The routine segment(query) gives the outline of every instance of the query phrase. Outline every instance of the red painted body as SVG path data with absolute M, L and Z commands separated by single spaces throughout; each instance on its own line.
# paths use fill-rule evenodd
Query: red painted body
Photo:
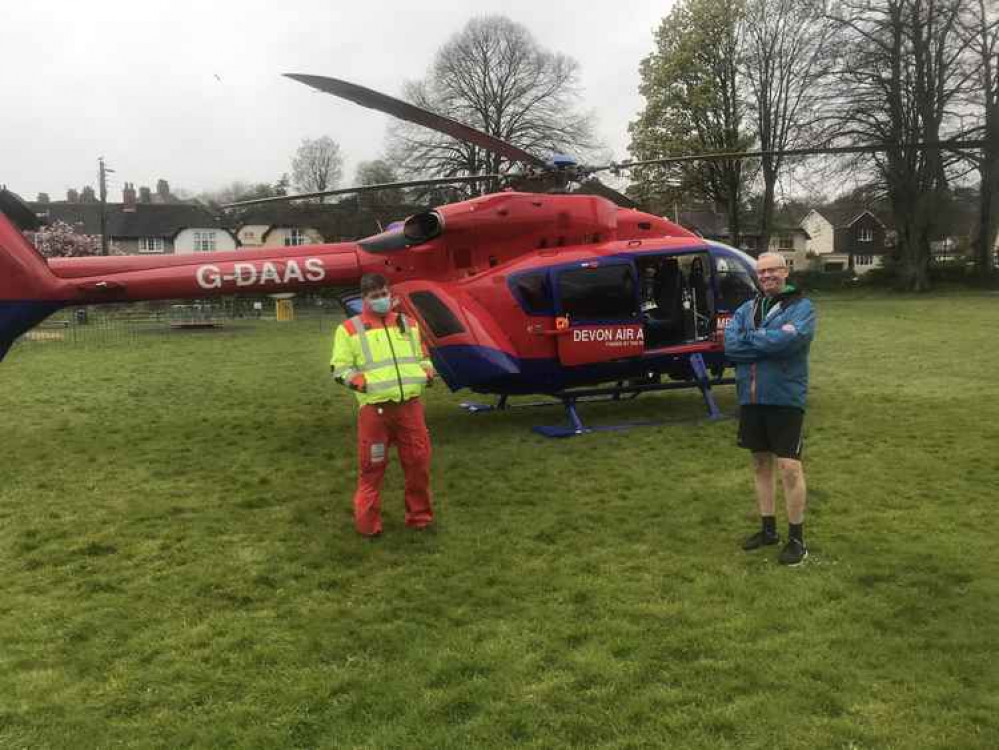
M 687 230 L 659 217 L 620 207 L 597 196 L 520 193 L 507 191 L 449 205 L 410 218 L 381 235 L 358 242 L 170 256 L 122 256 L 44 260 L 4 216 L 0 216 L 0 304 L 38 307 L 38 313 L 0 314 L 0 339 L 10 340 L 59 306 L 169 299 L 204 299 L 221 295 L 302 292 L 328 287 L 355 288 L 362 274 L 375 271 L 388 277 L 407 312 L 419 320 L 432 352 L 452 355 L 441 373 L 452 388 L 469 387 L 490 392 L 548 392 L 577 381 L 599 382 L 613 376 L 600 371 L 563 381 L 558 374 L 529 373 L 535 365 L 546 362 L 564 370 L 615 360 L 645 360 L 660 353 L 641 345 L 635 336 L 637 320 L 603 321 L 560 329 L 555 312 L 531 316 L 511 291 L 510 278 L 528 270 L 572 266 L 589 267 L 654 253 L 709 251 L 708 244 Z M 431 291 L 465 329 L 439 340 L 427 325 L 411 294 Z M 716 339 L 696 343 L 691 351 L 719 354 L 721 349 Z M 500 387 L 496 378 L 505 372 L 511 381 Z M 692 347 L 672 347 L 678 355 Z
M 695 237 L 692 233 L 661 218 L 628 209 L 621 209 L 601 198 L 589 196 L 545 195 L 505 192 L 442 207 L 436 211 L 443 218 L 445 231 L 440 237 L 389 255 L 367 252 L 356 242 L 167 256 L 122 256 L 50 259 L 45 270 L 45 260 L 28 258 L 27 265 L 44 264 L 11 284 L 0 283 L 0 299 L 55 299 L 71 304 L 79 304 L 183 298 L 205 298 L 236 293 L 297 292 L 325 286 L 353 286 L 364 272 L 381 272 L 394 283 L 414 279 L 448 282 L 470 277 L 498 264 L 527 256 L 543 261 L 547 255 L 538 244 L 551 248 L 610 243 L 618 239 L 649 239 L 662 236 Z M 10 227 L 0 237 L 5 249 L 21 243 L 19 256 L 37 255 L 17 231 Z M 308 274 L 306 264 L 312 259 L 323 272 Z M 289 277 L 288 263 L 296 265 L 301 276 L 292 269 Z M 237 274 L 236 264 L 244 264 L 244 273 Z
M 358 482 L 353 501 L 356 529 L 361 534 L 371 536 L 381 533 L 382 529 L 380 492 L 392 447 L 397 449 L 405 480 L 405 524 L 414 528 L 422 528 L 433 522 L 429 474 L 431 454 L 431 442 L 425 422 L 423 404 L 418 397 L 401 403 L 391 402 L 361 407 L 358 414 Z

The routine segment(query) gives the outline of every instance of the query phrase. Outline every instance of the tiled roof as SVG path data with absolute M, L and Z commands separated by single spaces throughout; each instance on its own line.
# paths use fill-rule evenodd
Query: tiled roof
M 134 203 L 134 211 L 125 211 L 125 204 L 106 204 L 108 236 L 124 239 L 147 237 L 173 237 L 185 228 L 224 228 L 222 223 L 205 207 L 192 203 L 154 204 Z M 28 205 L 47 223 L 63 221 L 78 228 L 83 234 L 100 235 L 100 203 L 75 203 L 63 202 L 41 203 L 34 202 Z

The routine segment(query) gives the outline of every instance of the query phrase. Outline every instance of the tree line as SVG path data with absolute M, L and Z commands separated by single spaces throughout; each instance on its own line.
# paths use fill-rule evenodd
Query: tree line
M 811 176 L 859 175 L 889 203 L 897 229 L 897 273 L 906 289 L 927 288 L 931 241 L 940 233 L 956 185 L 978 184 L 979 215 L 974 234 L 974 259 L 980 275 L 994 274 L 993 255 L 999 221 L 999 5 L 987 0 L 678 0 L 654 34 L 653 49 L 639 67 L 645 106 L 629 127 L 633 160 L 711 152 L 764 151 L 758 159 L 698 162 L 631 170 L 629 193 L 651 210 L 666 214 L 675 194 L 698 197 L 724 209 L 732 242 L 737 244 L 749 212 L 757 218 L 761 248 L 769 245 L 779 188 Z M 484 131 L 535 154 L 568 153 L 584 163 L 602 158 L 591 115 L 581 108 L 578 62 L 542 48 L 525 27 L 499 15 L 473 19 L 441 47 L 425 77 L 405 86 L 404 99 Z M 409 178 L 504 173 L 515 167 L 498 155 L 402 121 L 391 126 L 384 158 L 359 170 L 358 185 Z M 340 170 L 318 171 L 307 141 L 297 155 L 293 181 L 298 189 L 321 190 L 335 185 Z M 793 158 L 781 153 L 792 149 L 886 143 L 886 151 L 861 156 Z M 984 138 L 986 147 L 965 151 L 917 148 L 917 144 Z M 417 195 L 417 200 L 451 200 L 488 185 Z
M 755 205 L 763 248 L 772 233 L 776 186 L 802 172 L 869 174 L 890 205 L 897 231 L 897 273 L 905 289 L 927 289 L 931 241 L 939 232 L 956 184 L 979 183 L 979 218 L 974 236 L 974 259 L 980 275 L 992 275 L 999 210 L 999 5 L 987 0 L 680 0 L 658 28 L 654 51 L 641 63 L 642 91 L 648 104 L 631 125 L 631 153 L 637 160 L 708 151 L 737 151 L 752 147 L 768 153 L 757 160 L 695 163 L 671 170 L 647 169 L 635 187 L 666 198 L 671 189 L 694 194 L 725 208 L 732 237 L 737 240 L 753 186 L 763 187 Z M 799 148 L 869 144 L 888 144 L 885 151 L 859 157 L 792 160 L 778 152 Z M 917 144 L 984 138 L 983 149 L 958 150 L 917 148 Z

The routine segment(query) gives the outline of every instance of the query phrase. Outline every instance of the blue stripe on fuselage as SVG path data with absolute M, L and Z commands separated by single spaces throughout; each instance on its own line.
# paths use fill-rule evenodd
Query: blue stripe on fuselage
M 503 351 L 481 346 L 457 345 L 436 347 L 431 355 L 436 369 L 452 391 L 465 388 L 484 393 L 508 394 L 551 393 L 574 387 L 617 380 L 643 377 L 650 371 L 683 375 L 687 370 L 688 354 L 669 354 L 638 357 L 616 361 L 569 367 L 563 365 L 555 358 L 530 358 L 518 359 Z M 703 355 L 708 368 L 724 363 L 724 356 L 720 351 Z

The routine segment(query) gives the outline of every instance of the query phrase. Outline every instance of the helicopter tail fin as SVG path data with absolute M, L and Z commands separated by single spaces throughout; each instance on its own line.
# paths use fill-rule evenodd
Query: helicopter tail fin
M 42 256 L 21 233 L 20 229 L 32 229 L 38 227 L 38 219 L 30 209 L 13 193 L 0 189 L 0 361 L 4 357 L 17 337 L 62 307 L 63 303 L 58 299 L 59 283 Z

